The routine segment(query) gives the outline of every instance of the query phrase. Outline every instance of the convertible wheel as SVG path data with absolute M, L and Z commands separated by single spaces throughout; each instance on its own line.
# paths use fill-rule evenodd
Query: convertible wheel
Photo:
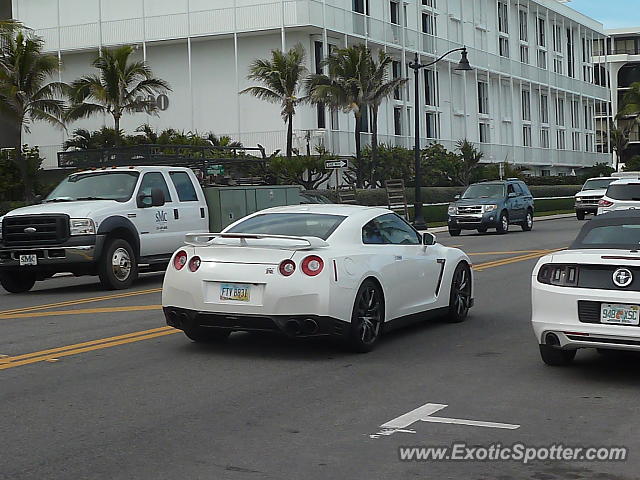
M 541 357 L 544 363 L 550 366 L 568 366 L 574 359 L 578 350 L 564 350 L 547 345 L 539 345 Z
M 185 328 L 184 332 L 187 337 L 193 341 L 199 343 L 210 343 L 227 339 L 231 333 L 231 331 L 222 329 L 202 327 L 198 326 Z
M 377 284 L 371 280 L 366 280 L 361 286 L 357 293 L 352 314 L 350 336 L 349 341 L 351 349 L 356 352 L 363 353 L 371 351 L 379 339 L 381 334 L 382 327 L 384 320 L 384 298 L 381 290 Z
M 471 303 L 472 288 L 471 283 L 471 274 L 468 265 L 462 263 L 457 266 L 453 276 L 450 294 L 449 311 L 448 310 L 447 320 L 452 323 L 457 323 L 462 322 L 467 318 Z

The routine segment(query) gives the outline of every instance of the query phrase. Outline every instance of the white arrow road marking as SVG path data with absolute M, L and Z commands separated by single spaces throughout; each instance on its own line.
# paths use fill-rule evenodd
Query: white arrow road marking
M 508 429 L 512 430 L 520 428 L 521 425 L 501 423 L 449 418 L 443 417 L 434 417 L 433 414 L 447 407 L 449 405 L 428 403 L 381 425 L 381 431 L 370 436 L 370 438 L 377 438 L 390 435 L 394 433 L 416 433 L 412 430 L 407 430 L 407 427 L 419 421 L 425 422 L 463 425 L 489 428 Z

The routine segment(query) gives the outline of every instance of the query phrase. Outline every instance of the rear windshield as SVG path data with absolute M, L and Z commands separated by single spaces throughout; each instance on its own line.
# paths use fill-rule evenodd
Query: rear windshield
M 477 184 L 469 187 L 464 193 L 462 197 L 464 199 L 494 198 L 501 198 L 505 197 L 505 186 L 502 184 Z
M 635 224 L 633 225 L 611 225 L 594 228 L 587 233 L 581 242 L 583 246 L 590 248 L 606 248 L 612 246 L 631 249 L 636 249 L 640 248 L 640 225 Z
M 615 179 L 593 179 L 587 181 L 584 185 L 582 189 L 583 191 L 590 190 L 606 189 Z
M 345 216 L 321 214 L 299 213 L 271 213 L 267 214 L 261 214 L 250 218 L 242 222 L 227 230 L 226 233 L 237 233 L 258 234 L 317 237 L 326 240 L 346 218 Z
M 607 194 L 608 197 L 617 200 L 625 200 L 640 201 L 640 183 L 635 183 L 631 184 L 621 184 L 611 185 L 608 187 Z

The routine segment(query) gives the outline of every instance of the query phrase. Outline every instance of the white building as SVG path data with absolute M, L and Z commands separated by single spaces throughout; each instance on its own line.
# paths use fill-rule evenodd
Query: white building
M 629 91 L 630 87 L 633 83 L 640 82 L 640 27 L 619 29 L 607 30 L 608 39 L 595 41 L 594 48 L 595 61 L 599 64 L 598 72 L 602 72 L 601 76 L 604 81 L 608 78 L 611 91 L 611 105 L 605 105 L 596 112 L 597 142 L 599 151 L 610 151 L 609 132 L 611 121 L 617 116 L 625 94 Z M 630 143 L 624 159 L 640 154 L 640 126 L 636 125 L 630 133 Z
M 466 45 L 474 72 L 453 72 L 460 55 L 454 54 L 435 68 L 421 73 L 422 142 L 438 140 L 451 149 L 456 141 L 465 137 L 482 145 L 487 161 L 527 164 L 535 174 L 564 173 L 610 159 L 608 155 L 596 152 L 594 118 L 596 103 L 609 100 L 608 90 L 593 83 L 592 41 L 605 37 L 602 25 L 570 8 L 560 0 L 13 0 L 13 15 L 46 39 L 47 50 L 59 54 L 63 68 L 61 79 L 68 82 L 89 71 L 89 64 L 101 48 L 127 43 L 139 46 L 138 54 L 149 62 L 156 75 L 168 80 L 173 87 L 166 110 L 157 117 L 142 114 L 124 119 L 123 128 L 130 132 L 145 121 L 159 129 L 170 127 L 180 130 L 228 134 L 249 146 L 260 143 L 270 150 L 285 148 L 285 128 L 277 107 L 237 93 L 251 84 L 246 78 L 248 65 L 254 58 L 267 57 L 271 48 L 289 48 L 300 41 L 308 53 L 309 70 L 316 71 L 319 60 L 330 47 L 367 43 L 373 50 L 386 49 L 395 59 L 393 75 L 414 77 L 407 66 L 417 51 L 423 64 L 451 49 Z M 321 141 L 335 153 L 350 154 L 354 152 L 354 119 L 344 113 L 320 112 L 310 106 L 300 108 L 293 123 L 301 149 L 305 131 L 311 131 L 314 143 Z M 413 147 L 413 83 L 384 105 L 380 112 L 379 129 L 381 142 Z M 26 141 L 40 145 L 52 166 L 65 134 L 48 126 L 36 125 Z M 111 119 L 95 118 L 69 127 L 97 128 Z

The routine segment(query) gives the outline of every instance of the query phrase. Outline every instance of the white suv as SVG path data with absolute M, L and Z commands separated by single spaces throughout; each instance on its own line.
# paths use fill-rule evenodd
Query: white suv
M 618 210 L 632 210 L 636 209 L 640 210 L 640 179 L 636 178 L 622 178 L 611 183 L 608 188 L 606 193 L 599 202 L 598 207 L 598 215 Z

